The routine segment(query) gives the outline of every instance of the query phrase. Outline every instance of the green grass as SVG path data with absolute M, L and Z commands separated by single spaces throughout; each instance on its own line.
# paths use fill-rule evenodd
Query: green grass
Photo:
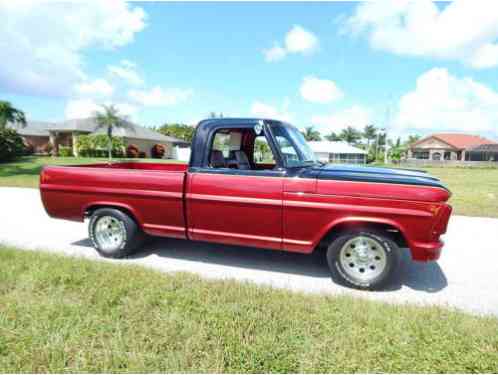
M 429 173 L 439 178 L 445 183 L 452 193 L 450 203 L 454 209 L 454 214 L 469 216 L 498 217 L 498 168 L 475 168 L 455 167 L 453 168 L 423 168 Z
M 5 163 L 0 163 L 0 186 L 21 187 L 38 188 L 39 184 L 39 173 L 44 165 L 70 165 L 107 162 L 108 158 L 85 158 L 63 157 L 41 157 L 31 156 L 29 157 L 23 157 L 13 162 Z M 176 162 L 171 160 L 151 159 L 134 159 L 134 161 L 147 162 Z M 127 159 L 115 159 L 115 161 L 122 161 Z
M 0 247 L 0 372 L 284 372 L 498 372 L 498 319 L 489 317 L 478 317 L 441 308 L 392 305 L 341 296 L 306 295 L 230 281 L 206 281 L 188 274 L 166 275 L 143 268 L 90 261 Z

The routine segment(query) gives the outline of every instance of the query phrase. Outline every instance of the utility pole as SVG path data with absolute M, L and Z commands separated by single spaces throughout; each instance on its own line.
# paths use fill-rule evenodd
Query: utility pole
M 388 143 L 387 130 L 390 125 L 391 113 L 391 104 L 392 96 L 390 96 L 388 100 L 387 108 L 386 109 L 385 128 L 385 136 L 384 155 L 384 164 L 388 164 L 388 151 L 387 146 L 388 148 Z

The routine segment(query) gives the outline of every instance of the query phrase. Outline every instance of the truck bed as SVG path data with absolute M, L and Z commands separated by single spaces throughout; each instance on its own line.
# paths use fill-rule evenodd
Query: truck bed
M 184 212 L 184 183 L 188 165 L 172 163 L 124 162 L 63 166 L 47 166 L 43 168 L 40 177 L 40 190 L 43 203 L 48 214 L 53 217 L 76 221 L 83 221 L 86 214 L 101 206 L 110 205 L 120 207 L 127 211 L 141 223 L 144 231 L 149 234 L 166 236 L 178 238 L 186 238 L 186 228 Z

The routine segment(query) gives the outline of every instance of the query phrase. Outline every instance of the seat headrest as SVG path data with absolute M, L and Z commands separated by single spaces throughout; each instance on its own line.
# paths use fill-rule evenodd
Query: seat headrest
M 236 160 L 237 160 L 238 168 L 241 169 L 251 169 L 251 165 L 250 164 L 247 156 L 245 152 L 241 150 L 239 150 L 234 152 Z
M 211 152 L 210 159 L 210 163 L 211 167 L 216 168 L 225 168 L 226 166 L 226 162 L 224 157 L 222 151 L 218 150 L 212 150 Z

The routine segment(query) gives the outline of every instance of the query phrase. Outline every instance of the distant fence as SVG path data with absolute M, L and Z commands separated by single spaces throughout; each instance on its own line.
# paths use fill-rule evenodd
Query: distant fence
M 498 168 L 498 161 L 469 161 L 447 160 L 439 160 L 417 159 L 408 159 L 406 160 L 402 160 L 399 164 L 405 167 L 479 167 Z

